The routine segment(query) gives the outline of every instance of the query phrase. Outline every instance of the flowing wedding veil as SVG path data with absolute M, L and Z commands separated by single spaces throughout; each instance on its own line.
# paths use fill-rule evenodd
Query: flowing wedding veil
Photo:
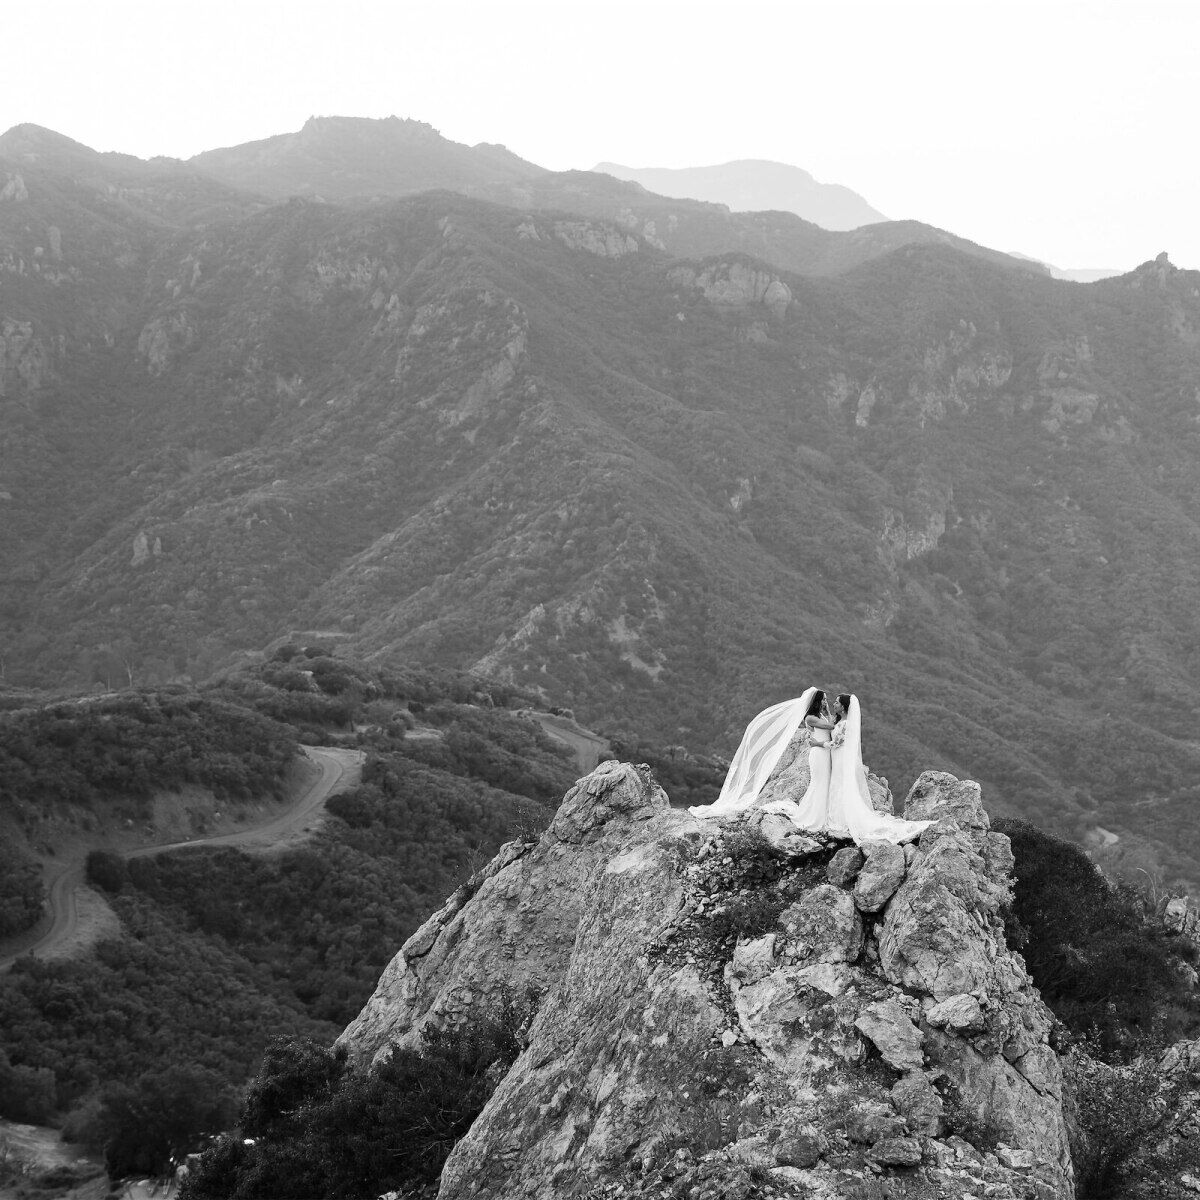
M 930 821 L 909 821 L 874 809 L 868 786 L 866 769 L 862 762 L 861 743 L 861 712 L 858 698 L 851 694 L 846 719 L 843 746 L 832 754 L 830 789 L 831 809 L 836 802 L 841 812 L 830 814 L 831 825 L 844 826 L 857 844 L 874 840 L 884 840 L 899 843 L 913 839 L 934 822 Z
M 697 817 L 711 817 L 751 807 L 807 713 L 817 688 L 808 688 L 797 698 L 779 703 L 758 714 L 750 723 L 734 756 L 718 799 L 712 805 L 691 807 L 689 811 Z
M 844 741 L 841 752 L 833 755 L 833 763 L 831 769 L 830 794 L 844 797 L 847 801 L 856 796 L 870 811 L 874 811 L 867 783 L 867 773 L 862 761 L 861 742 L 861 711 L 858 698 L 851 694 L 845 721 Z M 848 813 L 852 810 L 848 802 Z

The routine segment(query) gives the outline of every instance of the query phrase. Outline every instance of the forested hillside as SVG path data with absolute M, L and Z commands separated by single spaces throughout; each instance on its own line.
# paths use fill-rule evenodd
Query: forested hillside
M 860 694 L 867 760 L 902 793 L 919 770 L 936 765 L 982 779 L 993 808 L 1084 838 L 1098 826 L 1120 836 L 1113 853 L 1173 880 L 1200 881 L 1196 826 L 1200 536 L 1200 276 L 1160 259 L 1121 279 L 1069 285 L 885 225 L 834 237 L 855 253 L 806 260 L 820 278 L 785 270 L 785 244 L 644 193 L 640 202 L 677 217 L 674 241 L 632 216 L 600 221 L 595 177 L 531 176 L 529 197 L 510 208 L 443 192 L 346 206 L 296 200 L 269 206 L 177 166 L 140 180 L 130 164 L 88 160 L 88 172 L 126 171 L 110 190 L 46 150 L 33 157 L 5 135 L 0 231 L 3 298 L 0 627 L 11 681 L 122 684 L 201 678 L 295 630 L 318 631 L 357 656 L 475 667 L 572 706 L 587 724 L 726 755 L 755 711 L 816 681 Z
M 508 839 L 537 837 L 577 772 L 567 753 L 515 709 L 531 698 L 508 685 L 450 672 L 412 668 L 383 672 L 329 657 L 321 648 L 285 645 L 267 662 L 224 677 L 199 693 L 130 692 L 91 703 L 57 703 L 0 714 L 0 823 L 28 860 L 43 847 L 33 836 L 50 817 L 86 811 L 94 850 L 86 872 L 120 921 L 120 931 L 83 956 L 58 961 L 23 958 L 0 980 L 0 1117 L 38 1122 L 65 1117 L 68 1136 L 107 1147 L 114 1174 L 162 1169 L 159 1135 L 174 1121 L 234 1120 L 233 1098 L 275 1035 L 309 1036 L 327 1041 L 359 1010 L 397 946 Z M 279 774 L 248 775 L 275 754 L 294 754 L 297 738 L 362 745 L 369 754 L 361 785 L 328 801 L 325 821 L 305 844 L 266 854 L 216 848 L 181 849 L 152 856 L 126 857 L 119 848 L 146 781 L 157 787 L 203 778 L 221 796 L 277 787 Z M 140 1094 L 160 1097 L 152 1119 L 135 1100 Z

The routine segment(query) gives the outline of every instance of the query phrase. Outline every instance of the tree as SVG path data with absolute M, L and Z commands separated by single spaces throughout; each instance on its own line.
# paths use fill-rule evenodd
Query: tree
M 162 1070 L 143 1073 L 131 1084 L 111 1084 L 102 1092 L 99 1118 L 108 1174 L 113 1180 L 135 1173 L 162 1175 L 203 1144 L 205 1139 L 235 1122 L 237 1109 L 235 1098 L 219 1074 L 196 1065 L 172 1065 Z
M 128 878 L 128 874 L 125 861 L 121 856 L 112 852 L 98 849 L 88 852 L 85 871 L 87 881 L 97 886 L 111 895 L 116 895 L 121 892 Z
M 55 1078 L 52 1070 L 11 1064 L 7 1056 L 0 1051 L 0 1116 L 19 1122 L 36 1124 L 45 1122 L 55 1110 Z

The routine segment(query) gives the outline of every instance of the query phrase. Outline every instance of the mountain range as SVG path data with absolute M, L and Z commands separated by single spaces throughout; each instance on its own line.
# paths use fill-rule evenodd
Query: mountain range
M 845 186 L 819 183 L 809 172 L 797 167 L 767 160 L 739 160 L 719 165 L 689 168 L 633 168 L 614 163 L 600 163 L 593 169 L 623 180 L 635 182 L 654 193 L 675 198 L 688 198 L 723 204 L 735 211 L 789 211 L 829 230 L 850 230 L 888 220 L 861 196 Z
M 787 211 L 829 230 L 849 231 L 888 220 L 861 196 L 843 185 L 818 183 L 809 172 L 794 166 L 768 160 L 740 160 L 720 165 L 691 168 L 634 168 L 602 161 L 592 170 L 636 183 L 650 191 L 665 196 L 722 204 L 735 212 Z M 1124 273 L 1116 268 L 1060 268 L 1017 252 L 1009 252 L 1011 256 L 1047 273 L 1054 278 L 1078 282 L 1094 282 Z
M 8 679 L 37 685 L 200 678 L 299 630 L 374 660 L 435 661 L 517 681 L 610 731 L 634 729 L 697 750 L 729 753 L 753 712 L 816 681 L 860 694 L 868 760 L 902 791 L 919 770 L 935 765 L 981 779 L 998 812 L 1025 814 L 1083 840 L 1099 827 L 1119 838 L 1113 854 L 1177 880 L 1200 882 L 1196 721 L 1200 705 L 1200 275 L 1158 258 L 1119 278 L 1083 287 L 922 224 L 883 222 L 849 232 L 826 231 L 785 212 L 749 213 L 659 196 L 599 173 L 549 173 L 496 147 L 458 147 L 418 123 L 324 118 L 291 135 L 178 162 L 101 154 L 35 126 L 0 136 L 0 638 Z

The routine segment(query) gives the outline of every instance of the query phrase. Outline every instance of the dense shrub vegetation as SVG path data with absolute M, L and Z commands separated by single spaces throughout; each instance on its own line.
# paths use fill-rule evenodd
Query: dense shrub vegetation
M 1185 962 L 1195 961 L 1196 951 L 1187 940 L 1168 937 L 1143 894 L 1107 879 L 1080 848 L 1022 821 L 1002 819 L 993 826 L 1010 837 L 1015 857 L 1015 897 L 1006 932 L 1011 945 L 1021 950 L 1034 981 L 1047 1003 L 1071 1032 L 1091 1038 L 1104 1058 L 1124 1059 L 1200 1031 L 1200 1006 L 1184 977 Z
M 577 773 L 565 752 L 530 721 L 501 706 L 529 700 L 512 689 L 452 672 L 369 670 L 313 650 L 285 647 L 274 661 L 224 679 L 200 697 L 134 695 L 68 709 L 82 718 L 57 754 L 61 778 L 89 771 L 104 740 L 95 719 L 111 703 L 126 741 L 107 778 L 155 784 L 156 755 L 167 754 L 167 777 L 235 781 L 232 756 L 241 736 L 264 734 L 266 750 L 291 746 L 294 733 L 268 714 L 271 708 L 295 718 L 285 698 L 339 694 L 347 715 L 332 728 L 310 726 L 311 707 L 293 727 L 323 741 L 341 739 L 368 748 L 360 786 L 330 799 L 323 827 L 307 844 L 266 857 L 229 848 L 199 848 L 127 860 L 111 850 L 92 850 L 85 865 L 89 882 L 103 892 L 123 925 L 122 937 L 102 943 L 88 961 L 20 960 L 0 987 L 0 1116 L 38 1120 L 66 1112 L 71 1136 L 103 1146 L 114 1172 L 150 1170 L 217 1121 L 275 1033 L 327 1040 L 359 1010 L 402 941 L 456 888 L 512 837 L 537 835 Z M 175 770 L 187 745 L 198 760 L 220 743 L 231 760 L 181 777 Z M 142 1123 L 132 1081 L 143 1081 L 170 1120 Z M 113 804 L 106 784 L 88 797 L 101 828 L 125 811 Z M 57 712 L 40 721 L 26 716 L 22 731 L 68 728 L 68 717 Z M 43 745 L 33 778 L 51 780 L 54 757 Z M 313 692 L 264 682 L 292 670 Z M 406 733 L 419 719 L 425 731 L 409 741 Z M 165 1094 L 178 1084 L 178 1104 Z M 160 1078 L 166 1063 L 180 1070 Z
M 218 798 L 244 799 L 280 795 L 285 771 L 296 755 L 294 739 L 275 722 L 215 694 L 165 690 L 122 693 L 0 714 L 0 813 L 53 815 L 64 807 L 116 810 L 122 817 L 129 814 L 128 802 L 148 799 L 155 790 L 195 783 L 211 789 Z
M 40 915 L 45 893 L 40 866 L 21 846 L 11 841 L 0 841 L 0 939 L 26 929 L 35 923 Z
M 130 861 L 129 882 L 174 922 L 231 946 L 295 998 L 315 1017 L 343 1025 L 355 1015 L 400 944 L 464 878 L 490 858 L 500 844 L 523 831 L 541 831 L 550 811 L 531 801 L 402 758 L 376 755 L 368 761 L 362 786 L 332 799 L 327 807 L 334 818 L 312 844 L 265 860 L 230 849 L 199 850 Z
M 94 1106 L 71 1132 L 76 1140 L 102 1148 L 108 1173 L 114 1180 L 132 1175 L 167 1176 L 197 1145 L 227 1129 L 236 1119 L 238 1108 L 233 1090 L 218 1072 L 198 1066 L 171 1064 L 157 1070 L 144 1072 L 129 1082 L 110 1082 L 102 1088 Z
M 126 893 L 111 900 L 124 928 L 124 936 L 101 943 L 90 960 L 54 962 L 22 958 L 0 981 L 0 1044 L 14 1067 L 48 1071 L 53 1081 L 53 1109 L 69 1110 L 106 1082 L 127 1080 L 172 1063 L 209 1068 L 227 1082 L 244 1080 L 270 1035 L 283 1028 L 325 1037 L 334 1027 L 308 1017 L 301 1002 L 276 985 L 269 975 L 220 939 L 209 938 L 171 919 L 143 895 Z
M 1200 1149 L 1193 1138 L 1184 1136 L 1179 1147 L 1165 1150 L 1155 1145 L 1168 1130 L 1188 1089 L 1182 1080 L 1165 1078 L 1153 1056 L 1142 1057 L 1124 1066 L 1103 1062 L 1104 1049 L 1097 1034 L 1084 1038 L 1065 1063 L 1069 1103 L 1074 1111 L 1071 1146 L 1078 1200 L 1100 1200 L 1128 1194 L 1122 1185 L 1128 1182 L 1131 1171 L 1138 1171 L 1137 1160 L 1149 1154 L 1140 1167 L 1167 1168 L 1172 1183 L 1184 1172 L 1200 1166 Z M 1160 1188 L 1149 1193 L 1156 1196 L 1166 1194 L 1166 1189 Z
M 454 1032 L 430 1032 L 419 1051 L 395 1049 L 387 1061 L 368 1073 L 347 1071 L 343 1054 L 297 1040 L 278 1039 L 268 1050 L 257 1078 L 251 1083 L 242 1116 L 241 1137 L 226 1136 L 205 1152 L 187 1179 L 180 1200 L 265 1200 L 285 1196 L 355 1200 L 393 1190 L 422 1195 L 434 1184 L 453 1145 L 465 1134 L 521 1048 L 522 1029 L 529 1011 L 513 1003 L 495 1021 Z

